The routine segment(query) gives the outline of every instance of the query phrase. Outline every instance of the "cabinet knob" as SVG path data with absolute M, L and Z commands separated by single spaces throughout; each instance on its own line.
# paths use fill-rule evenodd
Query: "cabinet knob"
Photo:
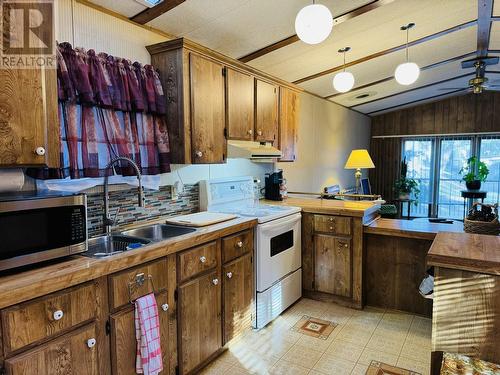
M 253 133 L 253 130 L 249 129 L 247 133 L 250 135 L 254 134 Z
M 46 152 L 45 148 L 43 147 L 37 147 L 35 150 L 36 155 L 40 156 L 44 156 Z
M 329 218 L 329 221 L 332 222 L 335 220 L 333 218 Z
M 200 259 L 200 261 L 201 263 L 205 263 L 206 261 L 206 257 L 205 256 L 201 256 Z
M 195 153 L 197 157 L 201 158 L 203 155 L 204 154 L 200 151 L 196 151 L 196 153 Z
M 87 340 L 87 344 L 88 348 L 93 348 L 96 344 L 96 340 L 95 338 L 91 338 Z
M 345 245 L 344 243 L 344 247 L 347 248 L 348 246 L 347 242 Z
M 332 226 L 330 226 L 329 229 L 332 230 L 335 228 Z
M 233 273 L 231 272 L 229 272 L 225 275 L 227 275 L 227 278 L 231 279 L 233 275 Z
M 169 308 L 169 305 L 166 303 L 165 303 L 161 305 L 162 310 L 166 312 Z
M 238 248 L 242 248 L 243 246 L 243 242 L 242 241 L 238 241 L 236 244 L 236 245 Z
M 262 136 L 263 133 L 262 130 L 258 130 L 257 133 L 259 136 Z
M 214 285 L 218 285 L 219 284 L 219 280 L 216 278 L 212 280 L 212 282 Z
M 53 319 L 56 321 L 61 320 L 64 315 L 63 311 L 62 310 L 58 310 L 53 313 Z

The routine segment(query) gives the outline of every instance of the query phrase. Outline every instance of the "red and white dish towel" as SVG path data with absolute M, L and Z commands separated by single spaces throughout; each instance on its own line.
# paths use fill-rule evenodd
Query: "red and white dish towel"
M 162 355 L 160 343 L 160 328 L 158 310 L 154 292 L 139 298 L 135 302 L 135 326 L 137 346 L 136 363 L 136 374 L 156 375 L 163 370 Z

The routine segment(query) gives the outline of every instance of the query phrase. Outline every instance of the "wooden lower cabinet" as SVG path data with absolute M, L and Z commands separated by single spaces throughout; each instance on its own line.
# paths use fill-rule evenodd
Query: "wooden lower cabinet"
M 130 304 L 130 307 L 110 316 L 111 356 L 111 366 L 113 375 L 132 375 L 136 374 L 136 355 L 135 312 L 134 306 Z M 168 308 L 165 312 L 162 307 L 167 303 L 167 292 L 156 296 L 161 330 L 161 346 L 163 358 L 163 370 L 160 374 L 168 374 L 169 364 L 169 360 L 168 356 L 169 350 L 169 327 Z
M 46 344 L 38 346 L 34 349 L 30 350 L 12 358 L 5 360 L 5 366 L 6 374 L 11 375 L 56 374 L 87 375 L 99 375 L 98 358 L 98 353 L 101 347 L 101 343 L 97 340 L 95 323 L 88 325 L 62 336 Z
M 223 266 L 223 294 L 224 316 L 224 344 L 251 328 L 254 304 L 253 258 L 251 253 L 249 253 Z
M 186 374 L 192 371 L 217 352 L 222 346 L 221 301 L 221 285 L 220 268 L 196 278 L 178 287 L 178 300 L 179 316 L 178 320 L 179 334 L 179 365 L 181 374 Z
M 329 293 L 345 297 L 350 297 L 352 293 L 351 284 L 352 255 L 350 242 L 350 238 L 336 237 L 327 235 L 317 234 L 314 237 L 315 259 L 315 290 L 322 292 Z

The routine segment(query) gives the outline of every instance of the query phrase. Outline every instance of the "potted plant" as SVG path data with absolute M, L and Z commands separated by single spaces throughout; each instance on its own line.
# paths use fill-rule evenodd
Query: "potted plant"
M 397 193 L 400 200 L 409 200 L 412 193 L 415 200 L 415 204 L 417 204 L 418 199 L 420 191 L 417 181 L 411 178 L 408 178 L 407 175 L 408 166 L 405 157 L 401 164 L 400 178 L 395 182 L 394 187 L 396 193 Z
M 460 169 L 459 173 L 463 176 L 462 179 L 466 184 L 467 190 L 479 190 L 481 186 L 481 182 L 485 182 L 489 173 L 489 170 L 486 164 L 478 159 L 476 156 L 468 158 L 466 165 Z

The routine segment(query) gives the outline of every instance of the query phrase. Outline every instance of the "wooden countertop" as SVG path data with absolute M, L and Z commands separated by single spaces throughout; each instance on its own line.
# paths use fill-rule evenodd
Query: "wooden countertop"
M 302 198 L 290 197 L 283 201 L 277 201 L 263 200 L 262 203 L 266 204 L 292 206 L 302 207 L 303 212 L 328 214 L 346 216 L 364 217 L 364 216 L 372 214 L 378 211 L 380 205 L 367 201 L 348 201 L 313 198 Z
M 500 236 L 481 235 L 477 234 L 441 232 L 437 234 L 433 243 L 427 256 L 427 263 L 431 265 L 488 274 L 500 275 Z
M 433 223 L 423 221 L 392 219 L 378 218 L 373 221 L 364 227 L 364 233 L 391 236 L 402 237 L 420 239 L 433 240 L 438 232 L 452 232 L 463 233 L 463 222 L 454 222 L 453 224 Z
M 257 224 L 257 220 L 250 218 L 237 218 L 228 221 L 197 229 L 195 232 L 173 238 L 160 242 L 148 244 L 147 246 L 103 259 L 97 259 L 80 256 L 73 256 L 60 261 L 55 261 L 49 265 L 39 267 L 35 267 L 17 273 L 14 269 L 10 274 L 0 276 L 0 309 L 12 305 L 94 279 L 184 250 L 203 243 L 253 227 Z M 164 222 L 165 218 L 150 222 Z M 143 222 L 140 226 L 148 224 Z

